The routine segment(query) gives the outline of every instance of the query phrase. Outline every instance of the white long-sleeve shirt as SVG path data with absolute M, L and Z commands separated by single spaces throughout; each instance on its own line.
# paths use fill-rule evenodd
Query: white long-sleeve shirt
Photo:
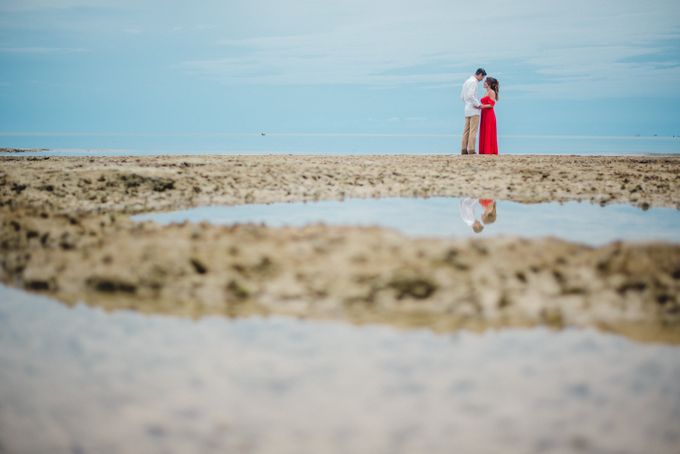
M 463 198 L 460 202 L 460 213 L 461 217 L 466 224 L 471 227 L 474 223 L 476 219 L 475 208 L 478 204 L 478 200 L 471 198 Z
M 481 112 L 477 107 L 481 106 L 480 101 L 476 98 L 476 94 L 479 81 L 477 80 L 475 76 L 470 76 L 464 83 L 462 88 L 460 97 L 465 105 L 465 116 L 479 116 Z

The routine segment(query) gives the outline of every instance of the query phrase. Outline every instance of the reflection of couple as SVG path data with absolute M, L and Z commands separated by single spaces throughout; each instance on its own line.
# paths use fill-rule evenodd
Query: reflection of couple
M 496 218 L 496 202 L 492 199 L 483 199 L 463 198 L 460 203 L 460 213 L 462 218 L 467 225 L 472 228 L 475 233 L 479 233 L 483 230 L 484 226 L 495 222 Z M 481 217 L 481 222 L 476 218 L 475 209 L 477 206 L 481 206 L 483 210 Z
M 487 91 L 485 96 L 477 101 L 476 95 L 478 84 L 486 75 L 485 69 L 479 68 L 476 73 L 465 81 L 461 93 L 461 99 L 465 105 L 465 123 L 462 140 L 461 154 L 476 154 L 475 149 L 477 131 L 479 127 L 479 154 L 498 154 L 496 119 L 494 111 L 494 106 L 498 100 L 499 88 L 498 80 L 492 77 L 486 77 L 484 87 Z

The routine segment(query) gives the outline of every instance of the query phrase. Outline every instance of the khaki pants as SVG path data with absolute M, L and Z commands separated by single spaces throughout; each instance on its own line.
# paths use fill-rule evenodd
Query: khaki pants
M 462 140 L 461 150 L 461 154 L 475 154 L 476 138 L 479 126 L 480 116 L 476 115 L 472 116 L 465 116 L 465 123 Z

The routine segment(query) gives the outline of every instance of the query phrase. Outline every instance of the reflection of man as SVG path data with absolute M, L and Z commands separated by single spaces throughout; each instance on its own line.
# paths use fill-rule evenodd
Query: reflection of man
M 474 210 L 477 205 L 478 207 L 478 200 L 471 198 L 463 198 L 460 202 L 460 213 L 463 220 L 475 233 L 479 233 L 483 230 L 483 226 L 480 221 L 476 219 Z
M 465 122 L 461 147 L 461 154 L 475 154 L 475 150 L 476 138 L 479 125 L 480 115 L 480 110 L 481 102 L 477 100 L 476 95 L 478 84 L 486 75 L 486 71 L 480 67 L 474 75 L 469 77 L 463 85 L 460 96 L 465 105 Z

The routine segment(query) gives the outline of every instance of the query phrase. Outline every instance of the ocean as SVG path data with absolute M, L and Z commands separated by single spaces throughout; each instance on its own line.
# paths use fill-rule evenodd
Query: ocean
M 23 132 L 0 132 L 0 147 L 13 148 L 46 148 L 50 151 L 40 153 L 50 155 L 97 155 L 102 156 L 143 155 L 182 155 L 288 154 L 343 155 L 405 154 L 439 155 L 459 154 L 459 133 L 443 134 L 271 133 L 264 131 L 255 133 L 90 133 L 56 132 L 29 133 Z M 577 136 L 555 135 L 500 135 L 499 148 L 501 154 L 580 155 L 680 155 L 680 136 Z

